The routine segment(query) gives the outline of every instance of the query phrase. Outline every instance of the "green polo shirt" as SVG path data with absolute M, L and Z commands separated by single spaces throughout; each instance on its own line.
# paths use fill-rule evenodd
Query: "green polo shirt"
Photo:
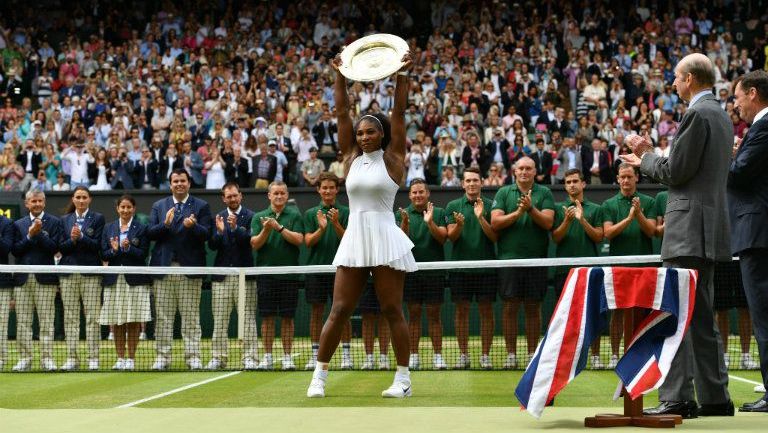
M 610 240 L 610 255 L 641 255 L 652 254 L 653 250 L 652 242 L 651 238 L 642 233 L 639 223 L 635 219 L 617 236 Z M 604 201 L 602 206 L 603 218 L 604 222 L 618 223 L 628 216 L 632 203 L 633 197 L 639 197 L 642 209 L 645 216 L 650 219 L 655 220 L 656 214 L 654 199 L 649 196 L 637 192 L 629 197 L 625 197 L 620 193 Z
M 656 217 L 664 217 L 666 212 L 666 207 L 668 199 L 668 191 L 665 190 L 658 193 L 655 198 L 655 207 Z M 660 253 L 662 244 L 662 237 L 654 237 L 653 242 L 653 250 L 655 254 Z
M 580 223 L 574 219 L 569 225 L 568 230 L 563 238 L 560 242 L 555 244 L 555 257 L 594 257 L 599 255 L 599 250 L 600 244 L 592 241 Z M 603 221 L 601 206 L 585 199 L 582 204 L 583 212 L 583 217 L 591 226 L 602 229 Z M 570 199 L 566 201 L 555 204 L 555 217 L 553 227 L 553 231 L 561 225 L 565 218 L 565 212 L 562 207 L 567 208 L 575 204 Z M 556 267 L 556 273 L 561 274 L 568 271 L 571 267 Z
M 326 265 L 332 263 L 341 240 L 338 236 L 329 219 L 328 226 L 316 244 L 308 249 L 307 265 Z M 316 232 L 319 227 L 317 219 L 317 213 L 320 209 L 327 217 L 328 211 L 332 208 L 336 208 L 339 212 L 339 221 L 342 227 L 346 228 L 348 224 L 349 214 L 349 207 L 335 203 L 330 206 L 325 206 L 321 201 L 320 204 L 307 210 L 304 214 L 303 221 L 303 226 L 306 234 Z
M 416 262 L 444 261 L 444 246 L 436 240 L 432 235 L 423 217 L 423 212 L 419 211 L 411 204 L 405 209 L 408 214 L 409 225 L 408 236 L 414 244 L 412 251 Z M 447 224 L 445 210 L 438 207 L 434 207 L 433 216 L 432 220 L 438 227 L 445 227 Z M 399 211 L 395 211 L 395 218 L 399 227 L 401 221 L 401 216 Z
M 258 250 L 254 250 L 255 266 L 297 266 L 299 263 L 300 248 L 291 244 L 284 239 L 281 233 L 273 229 L 264 245 Z M 252 220 L 251 232 L 254 237 L 261 232 L 262 227 L 261 218 L 266 217 L 276 218 L 279 224 L 290 230 L 295 232 L 304 233 L 304 230 L 301 213 L 298 209 L 292 206 L 286 206 L 278 216 L 270 207 L 255 214 Z M 291 276 L 287 279 L 293 279 L 298 278 L 297 276 Z
M 459 261 L 474 260 L 492 260 L 496 259 L 494 244 L 484 233 L 480 224 L 474 214 L 474 202 L 470 202 L 465 194 L 460 198 L 449 202 L 445 209 L 446 220 L 447 224 L 455 224 L 456 222 L 453 216 L 454 211 L 464 216 L 464 224 L 460 235 L 452 245 L 451 260 Z M 490 224 L 490 214 L 492 203 L 490 199 L 481 196 L 484 206 L 484 217 Z M 473 269 L 465 268 L 456 270 L 457 272 L 478 273 L 493 273 L 496 269 Z
M 498 259 L 541 258 L 547 257 L 549 232 L 536 224 L 528 213 L 524 213 L 516 222 L 499 233 L 498 246 Z M 518 201 L 521 197 L 522 193 L 516 184 L 511 184 L 498 190 L 493 203 L 493 210 L 502 210 L 506 215 L 514 212 L 518 206 Z M 533 184 L 532 190 L 532 206 L 540 210 L 554 210 L 554 199 L 552 193 L 547 187 L 537 184 Z

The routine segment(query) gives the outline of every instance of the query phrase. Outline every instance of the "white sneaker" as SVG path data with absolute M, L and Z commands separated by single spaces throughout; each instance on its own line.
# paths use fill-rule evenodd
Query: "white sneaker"
M 260 362 L 257 367 L 258 370 L 272 370 L 273 368 L 273 359 L 272 354 L 265 354 Z
M 726 369 L 729 369 L 730 363 L 730 355 L 727 353 L 726 352 L 723 356 L 724 358 L 724 362 Z
M 753 370 L 759 368 L 759 364 L 755 361 L 752 358 L 750 353 L 742 353 L 740 363 L 741 369 L 749 370 Z
M 313 378 L 308 388 L 307 393 L 307 398 L 322 398 L 326 396 L 324 390 L 326 382 L 324 379 L 317 377 L 313 377 Z
M 108 334 L 107 340 L 112 341 L 114 340 L 114 333 L 110 331 L 109 336 Z
M 169 360 L 166 359 L 161 357 L 157 357 L 152 367 L 152 370 L 163 371 L 161 370 L 166 370 L 168 369 L 170 364 Z
M 29 359 L 20 359 L 17 363 L 12 369 L 12 371 L 17 372 L 22 372 L 29 371 L 31 368 L 31 360 Z
M 766 393 L 766 389 L 764 385 L 758 385 L 754 387 L 754 392 L 758 393 L 762 393 L 764 394 Z
M 77 370 L 78 368 L 78 363 L 77 359 L 72 358 L 68 358 L 65 362 L 66 363 L 59 368 L 63 371 L 70 371 Z
M 289 371 L 296 370 L 296 366 L 290 354 L 286 354 L 283 356 L 282 363 L 282 370 L 285 371 Z
M 486 370 L 490 370 L 493 368 L 491 360 L 489 356 L 490 355 L 485 354 L 480 356 L 479 363 L 481 368 Z
M 385 398 L 400 398 L 409 397 L 412 395 L 411 384 L 410 380 L 398 378 L 396 377 L 393 383 L 390 387 L 383 391 L 381 395 Z
M 123 369 L 121 370 L 128 371 L 133 371 L 135 368 L 135 363 L 134 359 L 124 359 Z
M 95 371 L 99 370 L 99 360 L 97 359 L 92 359 L 88 360 L 88 369 L 91 371 Z
M 379 358 L 378 367 L 379 370 L 388 370 L 390 366 L 389 365 L 389 359 L 387 355 L 385 355 L 381 354 Z
M 314 370 L 317 364 L 317 360 L 315 356 L 311 356 L 305 365 L 304 370 L 309 371 L 310 371 Z
M 412 370 L 419 370 L 420 366 L 420 362 L 419 355 L 418 353 L 411 353 L 409 357 L 409 369 Z
M 503 369 L 515 369 L 517 366 L 517 362 L 516 355 L 513 353 L 508 353 L 507 357 L 504 364 L 503 365 Z
M 217 370 L 221 369 L 223 365 L 221 360 L 218 358 L 212 358 L 209 362 L 206 367 L 207 370 Z
M 448 367 L 441 354 L 435 354 L 433 357 L 433 368 L 437 370 L 446 370 Z
M 460 354 L 459 358 L 457 360 L 456 364 L 454 365 L 454 369 L 461 370 L 469 369 L 470 367 L 470 362 L 469 358 L 467 354 Z
M 188 360 L 187 364 L 189 369 L 192 370 L 199 370 L 203 369 L 203 366 L 201 361 L 199 357 L 193 357 Z
M 147 340 L 147 337 L 146 332 L 141 332 L 139 336 L 139 340 L 142 341 Z
M 45 358 L 41 360 L 41 366 L 43 370 L 48 371 L 56 371 L 57 369 L 55 363 L 52 358 Z
M 341 362 L 340 367 L 342 370 L 351 370 L 354 368 L 354 364 L 353 359 L 350 355 L 343 355 L 342 358 Z
M 121 358 L 118 358 L 114 365 L 112 366 L 112 370 L 123 370 L 125 367 L 125 359 Z
M 591 368 L 594 369 L 604 369 L 604 365 L 601 361 L 599 356 L 597 355 L 592 355 L 590 358 L 591 364 Z
M 362 365 L 360 370 L 373 370 L 374 368 L 374 358 L 373 354 L 368 354 L 370 355 L 366 355 L 366 359 Z
M 611 355 L 610 360 L 606 367 L 607 369 L 612 370 L 616 368 L 619 359 L 617 355 Z
M 254 359 L 250 357 L 246 357 L 243 361 L 243 366 L 244 370 L 254 370 L 258 369 L 258 364 Z

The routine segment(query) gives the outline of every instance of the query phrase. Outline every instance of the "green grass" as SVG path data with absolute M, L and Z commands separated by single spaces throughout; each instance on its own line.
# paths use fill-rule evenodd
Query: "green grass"
M 514 396 L 514 389 L 523 372 L 475 371 L 413 372 L 414 397 L 403 401 L 382 399 L 379 393 L 391 383 L 393 372 L 330 372 L 326 399 L 307 399 L 304 395 L 311 376 L 310 372 L 261 372 L 243 373 L 138 405 L 144 408 L 220 408 L 259 407 L 264 408 L 297 407 L 516 407 L 518 403 Z M 11 409 L 106 409 L 115 407 L 223 374 L 207 373 L 124 373 L 4 374 L 0 376 L 0 408 Z M 614 403 L 611 398 L 618 380 L 612 372 L 584 371 L 556 399 L 557 407 L 621 407 L 620 402 Z M 738 404 L 758 398 L 752 391 L 753 385 L 732 380 L 729 385 L 733 400 Z M 738 372 L 737 376 L 760 382 L 759 372 Z M 656 402 L 656 395 L 648 395 L 645 401 Z

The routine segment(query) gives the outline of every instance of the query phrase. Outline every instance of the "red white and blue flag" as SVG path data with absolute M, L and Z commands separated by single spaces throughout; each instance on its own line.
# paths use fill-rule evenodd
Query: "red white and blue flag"
M 608 310 L 638 307 L 652 310 L 643 321 L 636 325 L 632 338 L 624 355 L 620 360 L 615 370 L 632 399 L 656 389 L 664 382 L 672 361 L 687 329 L 693 312 L 697 274 L 695 270 L 668 268 L 595 267 L 591 268 L 575 268 L 571 270 L 546 332 L 514 393 L 524 408 L 535 417 L 540 417 L 545 406 L 586 366 L 590 345 L 608 325 Z

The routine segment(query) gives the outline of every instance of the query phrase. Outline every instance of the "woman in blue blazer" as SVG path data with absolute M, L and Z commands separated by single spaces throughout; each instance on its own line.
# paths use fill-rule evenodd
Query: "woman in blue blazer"
M 144 274 L 110 274 L 103 277 L 104 293 L 104 303 L 101 311 L 100 324 L 113 326 L 115 346 L 118 358 L 112 369 L 117 370 L 133 370 L 135 366 L 135 355 L 142 323 L 151 321 L 150 298 L 151 276 Z M 129 195 L 122 195 L 117 202 L 117 211 L 119 218 L 105 227 L 101 242 L 102 256 L 109 266 L 145 266 L 149 247 L 149 240 L 147 236 L 147 226 L 136 221 L 134 217 L 136 208 L 135 200 Z

